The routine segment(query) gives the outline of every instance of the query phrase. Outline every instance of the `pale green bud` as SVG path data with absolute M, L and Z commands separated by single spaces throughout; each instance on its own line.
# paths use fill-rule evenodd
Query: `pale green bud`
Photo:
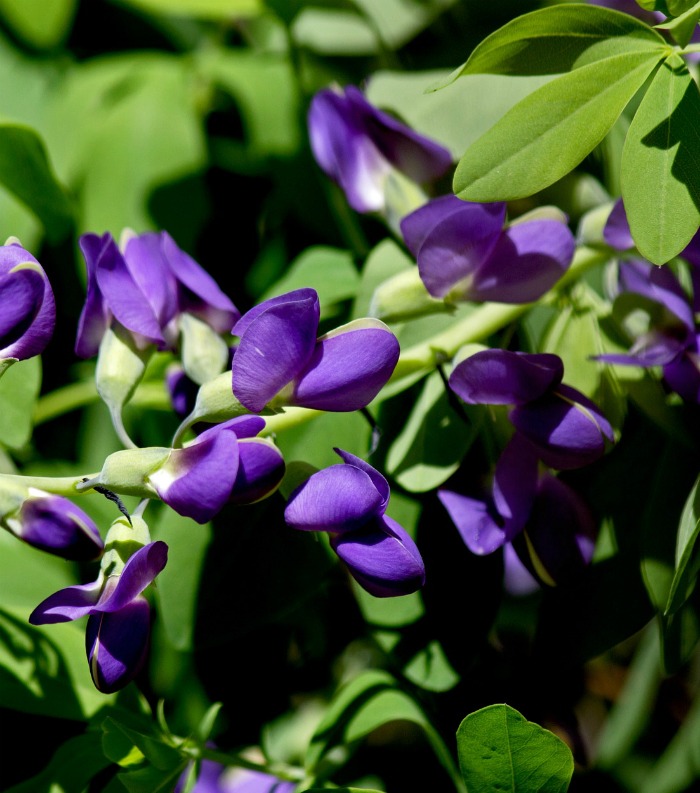
M 227 366 L 229 357 L 228 346 L 218 333 L 207 324 L 188 313 L 182 313 L 179 318 L 179 324 L 181 335 L 181 351 L 183 368 L 188 376 L 200 386 L 221 374 Z

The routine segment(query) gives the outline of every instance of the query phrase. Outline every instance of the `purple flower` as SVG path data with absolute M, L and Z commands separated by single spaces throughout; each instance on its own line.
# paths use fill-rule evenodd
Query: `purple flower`
M 69 560 L 86 561 L 98 558 L 103 552 L 103 544 L 98 528 L 89 516 L 66 498 L 41 491 L 30 487 L 28 496 L 17 511 L 4 516 L 2 520 L 4 526 L 15 536 L 36 548 Z
M 181 449 L 173 449 L 164 463 L 148 475 L 148 481 L 163 501 L 180 514 L 191 518 L 204 524 L 216 515 L 226 503 L 248 504 L 270 495 L 279 484 L 285 469 L 283 457 L 275 445 L 266 439 L 254 437 L 265 427 L 264 419 L 256 416 L 241 416 L 215 426 L 203 432 L 189 445 Z
M 608 442 L 613 442 L 613 432 L 609 423 L 594 403 L 575 389 L 562 383 L 563 366 L 558 356 L 547 354 L 532 354 L 494 349 L 476 353 L 456 366 L 449 380 L 450 387 L 464 401 L 471 404 L 498 404 L 513 405 L 508 417 L 520 435 L 527 439 L 540 459 L 549 466 L 560 469 L 576 468 L 597 460 L 604 452 Z
M 434 297 L 451 300 L 490 301 L 509 303 L 527 303 L 537 299 L 554 285 L 569 267 L 575 251 L 575 241 L 569 229 L 561 222 L 551 219 L 523 221 L 504 228 L 506 207 L 504 203 L 482 204 L 463 201 L 452 195 L 435 199 L 401 220 L 401 230 L 408 248 L 417 260 L 420 276 L 428 292 Z
M 352 86 L 346 86 L 344 93 L 339 90 L 325 89 L 317 93 L 311 103 L 308 120 L 311 147 L 316 160 L 325 173 L 343 189 L 350 205 L 359 213 L 382 211 L 385 207 L 385 183 L 393 171 L 398 171 L 419 185 L 439 178 L 452 166 L 452 157 L 447 149 L 435 142 L 418 134 L 386 113 L 380 111 L 367 102 L 360 90 Z
M 519 594 L 532 591 L 532 579 L 551 586 L 580 571 L 592 558 L 595 527 L 589 510 L 577 494 L 567 485 L 547 472 L 539 474 L 538 460 L 528 442 L 516 434 L 505 448 L 495 468 L 490 494 L 485 499 L 471 498 L 444 488 L 438 491 L 439 498 L 469 549 L 477 555 L 491 554 L 503 546 L 506 560 L 506 586 Z
M 283 781 L 272 775 L 252 770 L 237 768 L 228 768 L 216 762 L 205 760 L 201 763 L 199 774 L 192 793 L 292 793 L 296 786 L 293 782 Z M 180 793 L 184 786 L 187 773 L 186 770 L 175 789 L 175 793 Z
M 150 607 L 142 593 L 163 569 L 167 560 L 167 544 L 157 541 L 141 547 L 121 566 L 106 555 L 98 579 L 91 584 L 72 586 L 58 591 L 42 602 L 30 615 L 29 622 L 34 625 L 51 624 L 75 620 L 85 616 L 89 616 L 86 632 L 86 647 L 90 672 L 96 688 L 104 693 L 112 693 L 122 688 L 136 676 L 146 658 L 150 633 Z
M 87 264 L 87 299 L 80 319 L 75 351 L 81 357 L 88 358 L 96 354 L 106 331 L 114 322 L 129 332 L 136 346 L 142 350 L 153 344 L 159 349 L 176 349 L 178 333 L 178 317 L 184 313 L 192 314 L 219 333 L 227 333 L 239 316 L 239 312 L 210 276 L 189 256 L 180 249 L 166 232 L 149 232 L 130 238 L 122 254 L 109 232 L 102 236 L 87 234 L 81 237 L 80 246 Z
M 425 582 L 424 564 L 415 543 L 407 533 L 397 522 L 385 515 L 390 493 L 386 479 L 370 465 L 354 455 L 339 449 L 334 449 L 344 462 L 313 474 L 308 480 L 293 492 L 285 511 L 285 521 L 295 529 L 328 532 L 332 548 L 348 568 L 351 574 L 362 587 L 377 597 L 387 597 L 408 594 L 420 588 Z
M 250 411 L 258 413 L 274 398 L 277 405 L 293 405 L 330 411 L 352 411 L 365 407 L 379 392 L 391 375 L 399 358 L 399 343 L 385 324 L 375 319 L 355 320 L 318 338 L 319 304 L 317 293 L 306 287 L 263 302 L 246 313 L 231 331 L 240 338 L 232 363 L 232 380 L 234 397 Z
M 17 243 L 0 247 L 0 301 L 3 307 L 2 319 L 0 319 L 0 359 L 12 359 L 25 360 L 43 352 L 52 336 L 56 317 L 54 296 L 47 275 L 35 258 Z

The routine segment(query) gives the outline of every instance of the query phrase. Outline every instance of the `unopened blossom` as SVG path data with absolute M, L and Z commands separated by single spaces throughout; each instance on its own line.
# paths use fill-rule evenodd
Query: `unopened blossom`
M 611 426 L 596 404 L 574 388 L 562 383 L 563 365 L 559 356 L 545 353 L 533 354 L 493 349 L 474 354 L 456 366 L 449 379 L 450 388 L 464 401 L 471 404 L 512 405 L 508 415 L 515 429 L 530 443 L 538 457 L 547 465 L 559 469 L 575 468 L 591 463 L 601 457 L 614 438 Z
M 552 219 L 532 219 L 505 226 L 506 203 L 473 203 L 450 195 L 434 199 L 401 220 L 401 230 L 407 245 L 417 261 L 420 277 L 429 293 L 434 297 L 457 301 L 489 301 L 518 304 L 535 301 L 551 288 L 568 269 L 575 251 L 575 240 L 565 223 Z
M 357 87 L 348 86 L 344 89 L 325 89 L 318 92 L 312 100 L 308 116 L 310 142 L 315 159 L 326 174 L 342 188 L 351 207 L 362 213 L 384 211 L 386 203 L 387 181 L 395 171 L 419 185 L 435 180 L 447 172 L 452 164 L 452 157 L 449 151 L 438 143 L 420 135 L 394 118 L 371 105 Z
M 304 288 L 267 300 L 247 312 L 234 326 L 231 332 L 240 337 L 232 362 L 232 387 L 235 398 L 250 411 L 259 412 L 274 399 L 274 405 L 293 405 L 330 411 L 353 411 L 364 407 L 372 401 L 391 376 L 399 357 L 399 345 L 395 336 L 384 323 L 375 319 L 356 320 L 317 338 L 320 312 L 318 296 L 314 289 Z
M 110 234 L 84 234 L 79 242 L 87 265 L 87 299 L 80 318 L 75 351 L 81 357 L 88 358 L 96 354 L 106 330 L 115 324 L 128 332 L 137 348 L 144 349 L 151 345 L 161 349 L 176 349 L 179 333 L 178 320 L 183 313 L 190 314 L 207 324 L 218 333 L 227 333 L 240 315 L 233 303 L 219 288 L 210 275 L 175 243 L 166 232 L 149 232 L 129 238 L 122 253 Z
M 358 583 L 376 597 L 387 597 L 408 594 L 420 588 L 425 582 L 424 564 L 415 543 L 405 530 L 394 520 L 385 514 L 390 494 L 389 486 L 385 478 L 369 464 L 346 451 L 334 449 L 344 462 L 317 472 L 292 493 L 285 511 L 285 521 L 295 529 L 329 532 L 331 546 Z
M 18 538 L 38 549 L 70 560 L 85 561 L 96 559 L 101 555 L 104 547 L 99 531 L 93 520 L 82 510 L 72 503 L 69 499 L 33 488 L 29 488 L 26 497 L 18 509 L 7 513 L 2 518 L 2 525 Z
M 0 247 L 0 303 L 3 309 L 0 319 L 0 360 L 8 359 L 24 360 L 42 353 L 52 337 L 56 315 L 54 295 L 46 273 L 36 259 L 19 244 L 14 242 Z
M 90 672 L 96 688 L 104 693 L 112 693 L 122 688 L 136 676 L 144 663 L 149 645 L 150 631 L 150 606 L 142 593 L 164 568 L 167 560 L 167 544 L 157 541 L 143 545 L 134 552 L 133 547 L 137 542 L 128 536 L 131 532 L 124 519 L 120 519 L 121 543 L 108 537 L 108 545 L 113 547 L 104 556 L 99 576 L 93 583 L 68 587 L 55 593 L 42 602 L 31 614 L 29 620 L 32 625 L 51 624 L 75 620 L 87 615 L 86 648 Z M 133 517 L 136 529 L 139 518 Z

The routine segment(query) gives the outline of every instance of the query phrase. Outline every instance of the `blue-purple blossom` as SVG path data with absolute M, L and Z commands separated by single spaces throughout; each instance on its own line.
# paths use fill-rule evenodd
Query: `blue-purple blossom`
M 271 494 L 279 484 L 284 474 L 285 466 L 281 453 L 271 441 L 255 437 L 265 426 L 265 420 L 256 416 L 241 416 L 207 429 L 186 447 L 172 450 L 164 464 L 148 475 L 148 481 L 165 503 L 180 514 L 192 518 L 200 523 L 205 523 L 215 516 L 226 503 L 250 504 Z
M 192 314 L 219 333 L 227 333 L 240 315 L 233 303 L 219 288 L 213 279 L 187 254 L 180 249 L 166 232 L 148 232 L 129 239 L 122 253 L 109 232 L 103 235 L 87 234 L 81 237 L 80 246 L 87 264 L 87 299 L 80 318 L 75 351 L 81 357 L 88 358 L 96 354 L 105 331 L 115 323 L 128 332 L 137 348 L 142 349 L 154 345 L 159 349 L 176 349 L 178 341 L 178 317 L 184 313 Z
M 90 517 L 68 499 L 33 488 L 29 488 L 27 497 L 16 512 L 4 516 L 1 523 L 18 538 L 38 549 L 73 561 L 86 561 L 98 558 L 102 553 L 104 546 L 98 528 Z
M 45 272 L 35 258 L 17 243 L 0 246 L 0 300 L 3 310 L 0 320 L 0 359 L 27 359 L 42 353 L 51 339 L 55 324 L 56 312 L 53 292 Z
M 339 89 L 324 89 L 317 93 L 311 103 L 308 120 L 311 147 L 316 160 L 325 173 L 343 189 L 351 207 L 362 213 L 381 211 L 385 208 L 387 178 L 397 170 L 418 185 L 435 180 L 444 174 L 452 165 L 452 157 L 449 151 L 438 143 L 418 134 L 394 118 L 371 105 L 357 87 L 347 86 L 343 92 Z
M 503 547 L 506 555 L 506 585 L 519 594 L 532 591 L 532 580 L 552 586 L 579 572 L 589 563 L 592 557 L 595 533 L 595 526 L 587 506 L 569 486 L 548 472 L 540 472 L 537 457 L 529 443 L 516 434 L 505 448 L 495 467 L 490 493 L 484 498 L 469 497 L 445 488 L 438 490 L 438 496 L 468 548 L 477 555 L 490 554 Z M 511 557 L 517 555 L 520 565 Z
M 234 396 L 250 411 L 258 413 L 273 399 L 276 405 L 293 405 L 330 411 L 352 411 L 365 407 L 376 396 L 392 374 L 399 357 L 399 345 L 395 336 L 384 323 L 375 319 L 356 320 L 317 338 L 320 311 L 317 293 L 313 289 L 304 288 L 267 300 L 247 312 L 231 331 L 240 338 L 232 363 L 232 384 Z
M 228 768 L 211 760 L 202 760 L 196 782 L 191 793 L 292 793 L 296 786 L 293 782 L 283 781 L 272 775 L 247 769 L 237 768 Z M 183 774 L 176 787 L 174 793 L 179 793 L 183 790 L 188 771 L 188 768 Z
M 456 301 L 524 303 L 535 301 L 551 288 L 568 269 L 575 251 L 575 241 L 566 224 L 553 219 L 534 219 L 520 222 L 504 227 L 506 211 L 505 203 L 482 204 L 464 201 L 452 195 L 434 199 L 401 220 L 401 230 L 407 245 L 417 261 L 420 276 L 427 290 L 433 297 Z
M 520 435 L 528 441 L 537 455 L 546 465 L 559 469 L 576 468 L 593 462 L 603 455 L 608 444 L 613 442 L 614 436 L 611 426 L 596 404 L 575 389 L 562 383 L 563 365 L 558 356 L 546 353 L 534 354 L 494 349 L 474 354 L 456 366 L 449 379 L 450 388 L 464 401 L 471 404 L 512 405 L 508 418 Z
M 398 523 L 385 514 L 390 494 L 389 486 L 385 478 L 369 464 L 346 451 L 334 449 L 344 462 L 315 473 L 292 493 L 285 512 L 285 521 L 295 529 L 329 532 L 331 546 L 358 583 L 377 598 L 409 594 L 423 586 L 425 579 L 425 568 L 419 552 L 411 537 Z
M 67 587 L 55 593 L 39 604 L 29 617 L 29 622 L 34 625 L 51 624 L 75 620 L 85 616 L 89 616 L 86 632 L 86 648 L 91 676 L 96 688 L 104 693 L 112 693 L 122 688 L 134 678 L 142 666 L 147 653 L 150 634 L 150 606 L 142 593 L 163 569 L 167 560 L 167 544 L 157 541 L 143 546 L 130 556 L 119 572 L 105 574 L 104 565 L 97 580 L 90 584 Z

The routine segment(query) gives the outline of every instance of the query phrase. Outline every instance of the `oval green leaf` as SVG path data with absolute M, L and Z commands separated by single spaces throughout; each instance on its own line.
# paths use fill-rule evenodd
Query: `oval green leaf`
M 458 752 L 461 771 L 469 791 L 538 791 L 542 793 L 564 793 L 568 788 L 574 767 L 572 754 L 568 747 L 552 733 L 536 724 L 528 721 L 517 711 L 506 704 L 489 706 L 467 716 L 460 725 L 457 734 Z
M 590 64 L 549 82 L 521 101 L 468 149 L 458 165 L 454 180 L 454 189 L 461 199 L 476 201 L 512 200 L 529 196 L 549 186 L 577 166 L 603 139 L 627 104 L 645 81 L 660 59 L 659 52 L 625 53 Z

